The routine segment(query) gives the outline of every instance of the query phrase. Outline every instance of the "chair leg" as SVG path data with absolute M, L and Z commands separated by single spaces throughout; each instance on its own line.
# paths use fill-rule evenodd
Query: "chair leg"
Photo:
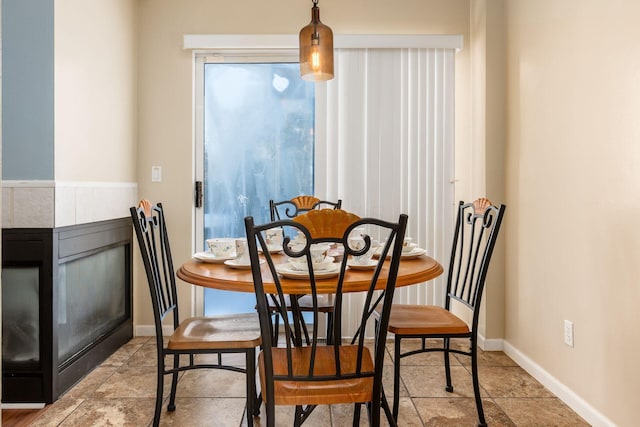
M 267 417 L 266 423 L 267 427 L 275 427 L 275 405 L 266 401 L 265 402 L 265 408 L 267 413 Z
M 472 342 L 471 356 L 472 370 L 472 376 L 474 392 L 479 421 L 478 427 L 485 427 L 487 426 L 484 414 L 482 402 L 480 392 L 477 361 L 477 346 Z
M 383 387 L 382 391 L 381 404 L 381 408 L 384 410 L 385 416 L 390 427 L 397 427 L 397 422 L 394 418 L 389 407 L 387 398 Z
M 310 339 L 308 329 L 303 316 L 301 315 L 299 319 L 300 325 L 302 332 L 304 335 L 306 344 L 309 345 L 310 345 Z
M 177 386 L 178 376 L 178 371 L 180 359 L 180 354 L 173 354 L 174 364 L 174 370 L 172 376 L 172 380 L 170 396 L 168 407 L 167 406 L 168 411 L 175 411 L 175 399 Z M 193 359 L 190 359 L 192 364 L 193 364 Z M 190 357 L 194 357 L 191 354 Z
M 300 427 L 302 424 L 303 409 L 302 406 L 296 406 L 295 409 L 294 422 L 293 426 L 296 427 Z
M 375 396 L 373 396 L 374 401 L 368 403 L 368 407 L 369 423 L 371 427 L 379 427 L 381 423 L 380 410 L 380 400 L 375 398 Z
M 153 423 L 153 427 L 158 427 L 161 413 L 163 397 L 164 368 L 164 359 L 158 360 L 157 369 L 157 380 L 156 399 L 155 406 Z M 159 353 L 158 358 L 162 357 Z
M 445 390 L 448 392 L 453 392 L 452 379 L 451 381 L 450 358 L 450 351 L 449 353 L 450 339 L 445 337 L 443 340 L 444 341 L 443 345 L 444 351 L 444 360 L 446 380 L 446 385 Z
M 272 346 L 277 347 L 279 331 L 280 315 L 276 312 L 273 313 L 272 330 Z
M 255 353 L 255 349 L 250 349 L 246 351 L 246 393 L 247 405 L 246 414 L 248 427 L 253 427 L 253 417 L 256 411 L 255 405 L 257 404 L 256 389 L 256 379 L 255 370 L 256 366 Z
M 361 404 L 359 403 L 355 403 L 354 406 L 354 414 L 352 423 L 353 427 L 356 427 L 360 425 L 361 409 Z
M 333 312 L 327 312 L 327 316 L 326 343 L 329 345 L 333 344 L 333 325 L 334 319 Z
M 400 370 L 400 361 L 401 339 L 399 335 L 395 335 L 394 352 L 394 377 L 393 390 L 394 394 L 393 399 L 393 408 L 392 412 L 394 420 L 397 422 L 398 418 L 399 410 Z

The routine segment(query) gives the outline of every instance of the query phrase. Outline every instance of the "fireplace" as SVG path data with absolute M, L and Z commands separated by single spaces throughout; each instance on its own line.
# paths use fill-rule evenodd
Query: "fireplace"
M 51 403 L 132 337 L 132 235 L 130 218 L 120 219 L 49 229 L 3 229 L 2 236 L 2 377 L 3 403 Z

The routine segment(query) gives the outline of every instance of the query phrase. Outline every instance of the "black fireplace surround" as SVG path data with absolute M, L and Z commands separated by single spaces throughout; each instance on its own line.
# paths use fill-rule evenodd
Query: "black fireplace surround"
M 51 403 L 133 336 L 132 296 L 132 233 L 130 217 L 99 222 L 49 229 L 2 229 L 2 380 L 2 403 Z

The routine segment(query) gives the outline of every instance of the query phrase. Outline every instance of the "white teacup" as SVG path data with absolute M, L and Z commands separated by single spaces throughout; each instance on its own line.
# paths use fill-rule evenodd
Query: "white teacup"
M 233 255 L 236 248 L 235 239 L 231 238 L 215 238 L 213 239 L 207 239 L 206 243 L 214 256 L 220 258 L 226 257 L 230 257 Z
M 371 241 L 371 245 L 369 249 L 365 254 L 361 255 L 354 255 L 352 258 L 354 263 L 360 265 L 369 265 L 374 253 L 378 246 L 378 241 Z M 348 243 L 351 249 L 360 250 L 364 248 L 366 244 L 364 239 L 359 237 L 355 237 L 349 239 Z
M 367 234 L 366 233 L 365 227 L 355 227 L 350 234 L 350 238 L 360 238 Z
M 410 237 L 405 237 L 403 242 L 402 251 L 404 253 L 411 252 L 416 246 L 417 245 L 413 243 L 413 239 Z
M 279 227 L 266 230 L 265 234 L 265 238 L 267 246 L 273 248 L 282 247 L 283 243 L 283 230 Z
M 249 264 L 250 260 L 247 243 L 247 238 L 239 238 L 235 240 L 236 256 L 237 256 L 236 261 L 242 264 Z
M 312 244 L 310 248 L 311 260 L 313 264 L 318 264 L 324 262 L 325 259 L 330 248 L 330 245 L 326 244 Z
M 327 254 L 331 246 L 327 244 L 312 244 L 310 248 L 310 256 L 312 265 L 318 265 L 324 263 L 325 259 L 327 258 Z M 290 262 L 297 264 L 306 264 L 306 256 L 300 256 L 302 257 L 290 258 Z M 296 252 L 300 251 L 305 246 L 292 246 L 292 250 Z
M 306 243 L 306 239 L 305 235 L 301 232 L 298 231 L 294 238 L 291 241 L 292 244 L 299 245 L 303 245 Z

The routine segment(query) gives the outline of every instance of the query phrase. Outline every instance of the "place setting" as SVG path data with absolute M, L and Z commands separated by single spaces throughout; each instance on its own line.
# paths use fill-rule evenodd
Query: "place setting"
M 335 277 L 339 274 L 339 264 L 335 262 L 335 258 L 327 255 L 332 246 L 325 244 L 312 244 L 310 248 L 310 253 L 313 272 L 316 279 L 323 279 Z M 310 275 L 306 256 L 290 257 L 286 263 L 276 265 L 276 271 L 284 277 L 295 279 L 308 279 Z M 303 245 L 292 245 L 291 249 L 296 252 L 302 249 Z
M 413 243 L 413 239 L 410 237 L 405 237 L 403 243 L 401 257 L 401 259 L 414 259 L 427 253 L 425 249 L 421 248 L 415 243 Z M 373 255 L 375 258 L 379 258 L 381 255 L 381 251 L 383 246 L 380 246 Z M 390 251 L 387 255 L 387 258 L 391 256 Z
M 375 240 L 371 240 L 369 249 L 363 255 L 351 255 L 347 261 L 347 265 L 350 269 L 357 270 L 369 270 L 373 269 L 378 265 L 378 261 L 372 258 L 379 247 L 379 242 Z M 355 236 L 349 238 L 348 243 L 351 249 L 358 251 L 365 249 L 366 242 L 363 236 L 365 235 L 364 230 L 361 231 L 357 229 L 356 230 Z
M 208 251 L 198 252 L 193 255 L 194 258 L 200 261 L 208 263 L 224 263 L 225 261 L 233 259 L 237 257 L 236 252 L 236 238 L 213 238 L 206 240 Z
M 223 264 L 231 268 L 240 269 L 250 269 L 251 265 L 248 251 L 246 238 L 215 238 L 206 240 L 209 251 L 196 253 L 193 257 L 201 262 Z M 266 262 L 261 259 L 260 264 Z

